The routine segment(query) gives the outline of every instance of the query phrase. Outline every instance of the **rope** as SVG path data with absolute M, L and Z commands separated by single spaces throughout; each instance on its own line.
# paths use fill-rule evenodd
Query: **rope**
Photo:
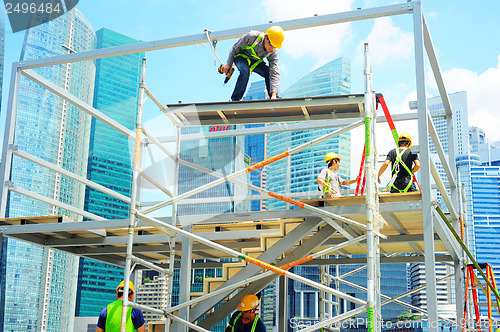
M 204 31 L 207 37 L 207 39 L 213 51 L 215 57 L 214 58 L 214 65 L 217 71 L 218 71 L 216 59 L 218 59 L 222 66 L 224 64 L 219 57 L 217 53 L 215 48 L 217 43 L 217 41 L 215 41 L 211 42 L 209 34 L 213 31 L 206 29 Z

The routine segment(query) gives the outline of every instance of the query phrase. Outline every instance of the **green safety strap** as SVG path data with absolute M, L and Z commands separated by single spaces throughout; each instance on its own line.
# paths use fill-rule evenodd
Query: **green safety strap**
M 263 63 L 263 59 L 259 57 L 255 51 L 255 47 L 265 35 L 264 33 L 261 33 L 256 39 L 252 45 L 243 47 L 241 50 L 250 50 L 252 54 L 250 55 L 254 58 L 253 59 L 257 60 L 252 66 L 250 57 L 245 54 L 241 53 L 239 53 L 234 56 L 235 58 L 239 56 L 240 56 L 246 59 L 250 68 L 250 72 L 252 72 L 262 61 Z
M 252 325 L 251 332 L 255 332 L 257 325 L 258 319 L 259 321 L 259 317 L 257 314 L 254 320 Z M 236 323 L 241 316 L 242 316 L 242 312 L 240 312 L 236 317 L 233 322 L 231 331 L 234 332 L 234 330 Z
M 392 187 L 393 188 L 397 190 L 401 193 L 403 192 L 407 192 L 413 182 L 413 174 L 411 171 L 403 161 L 402 158 L 403 154 L 409 149 L 405 147 L 400 150 L 398 148 L 398 151 L 396 155 L 396 159 L 394 163 L 392 171 L 396 175 L 396 177 L 399 172 L 399 165 L 401 164 L 404 168 L 409 174 L 411 178 L 408 184 L 404 189 L 400 189 L 395 186 L 393 182 Z
M 323 194 L 324 198 L 329 191 L 329 187 L 325 187 L 324 186 Z M 328 177 L 326 182 L 328 186 L 330 185 L 330 180 L 332 180 Z
M 242 316 L 242 312 L 240 312 L 236 317 L 233 322 L 232 325 L 232 330 L 230 331 L 234 332 L 234 330 L 236 323 L 241 316 Z
M 257 314 L 252 325 L 252 327 L 251 332 L 255 332 L 258 320 L 259 320 L 259 316 L 258 318 Z

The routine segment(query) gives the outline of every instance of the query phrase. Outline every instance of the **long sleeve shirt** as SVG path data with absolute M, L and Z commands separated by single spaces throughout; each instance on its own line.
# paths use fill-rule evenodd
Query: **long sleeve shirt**
M 256 45 L 254 49 L 257 55 L 261 58 L 267 58 L 269 65 L 270 90 L 269 94 L 272 94 L 274 92 L 278 93 L 280 77 L 279 69 L 277 64 L 278 62 L 278 55 L 277 48 L 270 52 L 267 52 L 264 45 L 264 38 L 262 38 Z M 233 65 L 235 55 L 241 53 L 242 53 L 242 48 L 246 46 L 250 46 L 253 44 L 260 34 L 260 32 L 256 31 L 250 31 L 242 36 L 233 46 L 229 54 L 227 62 L 229 66 Z

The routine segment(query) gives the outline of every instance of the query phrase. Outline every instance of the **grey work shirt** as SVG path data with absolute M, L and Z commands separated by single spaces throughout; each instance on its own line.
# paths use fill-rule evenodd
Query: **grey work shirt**
M 333 191 L 332 197 L 341 197 L 340 188 L 340 187 L 344 181 L 336 172 L 332 171 L 327 168 L 324 168 L 320 173 L 318 177 L 322 179 L 324 181 L 328 183 L 327 179 L 331 179 L 329 184 Z M 319 185 L 319 187 L 321 191 L 321 193 L 323 193 L 325 188 L 323 186 Z
M 269 94 L 272 94 L 274 92 L 278 93 L 280 77 L 279 69 L 277 64 L 278 62 L 278 55 L 277 48 L 270 52 L 267 52 L 264 45 L 264 38 L 262 38 L 256 45 L 254 49 L 257 55 L 262 59 L 267 56 L 267 58 L 269 65 L 270 90 Z M 229 66 L 233 65 L 235 55 L 241 52 L 241 49 L 246 46 L 250 46 L 254 43 L 256 39 L 261 33 L 257 31 L 250 31 L 242 36 L 233 46 L 229 54 L 227 62 Z

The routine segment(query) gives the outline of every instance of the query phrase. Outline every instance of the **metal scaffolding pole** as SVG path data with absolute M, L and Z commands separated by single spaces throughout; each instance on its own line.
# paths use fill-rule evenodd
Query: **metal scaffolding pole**
M 20 74 L 19 63 L 15 62 L 12 66 L 11 75 L 8 104 L 7 105 L 7 110 L 3 144 L 2 157 L 0 168 L 0 182 L 2 186 L 0 200 L 0 217 L 2 218 L 6 217 L 6 213 L 8 193 L 8 187 L 5 185 L 8 180 L 10 183 L 10 178 L 13 154 L 12 149 L 14 142 L 14 137 L 16 122 L 17 107 L 19 91 Z
M 374 230 L 374 222 L 377 217 L 376 205 L 377 195 L 375 181 L 375 162 L 374 149 L 373 145 L 374 141 L 372 136 L 374 124 L 374 114 L 373 109 L 374 97 L 372 89 L 372 82 L 371 69 L 367 42 L 364 46 L 365 67 L 364 71 L 365 77 L 365 155 L 366 181 L 366 203 L 367 207 L 366 214 L 367 222 L 366 226 L 367 236 L 367 308 L 367 331 L 373 332 L 377 329 L 376 320 L 376 287 L 377 267 L 376 232 Z
M 195 44 L 206 41 L 204 34 L 195 35 L 84 52 L 14 63 L 12 69 L 0 175 L 2 186 L 0 201 L 0 217 L 5 217 L 9 190 L 96 220 L 103 218 L 66 205 L 55 199 L 50 199 L 16 186 L 10 180 L 13 154 L 52 170 L 59 176 L 66 176 L 130 204 L 124 278 L 124 294 L 128 293 L 133 261 L 172 276 L 174 271 L 176 233 L 187 238 L 182 245 L 182 301 L 189 303 L 192 243 L 196 241 L 268 270 L 265 274 L 278 273 L 282 280 L 293 279 L 319 289 L 329 308 L 329 312 L 322 311 L 323 327 L 355 315 L 367 310 L 367 327 L 370 332 L 379 331 L 380 307 L 380 277 L 379 224 L 378 194 L 376 189 L 374 139 L 375 120 L 371 70 L 367 44 L 365 44 L 365 91 L 364 96 L 367 193 L 366 198 L 366 225 L 289 198 L 289 180 L 285 196 L 239 181 L 235 178 L 278 160 L 288 157 L 287 180 L 291 178 L 289 166 L 291 155 L 337 135 L 341 132 L 358 126 L 361 122 L 352 122 L 343 128 L 227 176 L 184 161 L 180 159 L 181 125 L 187 125 L 179 120 L 175 112 L 169 112 L 145 86 L 146 63 L 143 59 L 137 120 L 135 133 L 29 69 L 74 62 Z M 183 230 L 176 227 L 178 219 L 177 205 L 179 201 L 226 181 L 230 181 L 269 196 L 309 210 L 324 216 L 326 221 L 351 241 L 359 241 L 361 237 L 355 239 L 337 223 L 329 219 L 346 223 L 366 231 L 367 269 L 367 302 L 286 271 L 291 265 L 276 267 L 218 244 L 193 235 L 191 225 Z M 135 140 L 132 180 L 132 191 L 130 199 L 111 190 L 15 148 L 14 142 L 20 78 L 21 74 L 68 102 L 72 103 L 93 117 Z M 453 138 L 453 117 L 430 35 L 425 22 L 420 1 L 406 3 L 309 18 L 272 23 L 282 25 L 285 31 L 407 13 L 412 13 L 414 33 L 419 136 L 422 165 L 421 173 L 426 280 L 430 331 L 437 331 L 437 306 L 435 270 L 434 229 L 430 191 L 431 185 L 431 174 L 435 175 L 429 160 L 429 131 L 433 140 L 437 138 L 427 109 L 424 70 L 424 45 L 428 55 L 445 108 L 448 127 L 448 138 Z M 141 175 L 140 163 L 142 158 L 141 137 L 143 133 L 156 145 L 161 145 L 158 140 L 152 139 L 142 127 L 144 94 L 148 95 L 152 100 L 173 123 L 176 129 L 176 145 L 174 189 L 172 194 L 165 188 L 161 188 L 154 179 L 150 179 L 154 185 L 170 195 L 171 199 L 139 212 L 140 200 L 138 180 Z M 134 231 L 139 219 L 168 232 L 170 257 L 168 270 L 157 268 L 151 263 L 133 255 Z M 178 185 L 180 164 L 211 174 L 219 179 L 179 196 Z M 167 310 L 156 311 L 166 315 L 165 331 L 170 331 L 170 319 L 182 324 L 183 332 L 188 327 L 200 331 L 207 331 L 189 321 L 190 308 L 186 306 L 178 307 L 181 317 L 173 316 L 171 305 L 173 278 L 169 278 Z M 455 211 L 457 191 L 452 172 L 455 164 L 454 152 L 450 151 L 448 163 L 443 162 L 451 188 L 451 199 L 447 197 L 444 186 L 438 176 L 436 182 L 445 199 L 457 228 Z M 330 299 L 333 295 L 363 306 L 337 317 L 331 317 L 333 313 Z M 211 33 L 212 39 L 216 41 L 238 37 L 248 30 L 262 30 L 269 27 L 271 23 Z M 145 214 L 172 204 L 172 215 L 171 224 L 166 224 Z M 461 265 L 455 254 L 454 261 L 457 293 L 463 292 L 460 276 Z M 125 294 L 122 305 L 121 331 L 125 331 L 126 307 L 136 305 L 128 301 Z M 440 224 L 436 222 L 436 229 L 443 243 L 449 243 L 451 237 L 439 232 Z M 310 255 L 293 263 L 296 264 L 312 259 L 316 256 Z M 443 152 L 438 141 L 438 153 L 442 160 Z M 457 299 L 457 315 L 460 316 L 461 308 Z M 308 328 L 302 331 L 311 331 L 315 329 Z M 454 146 L 450 142 L 450 149 L 454 150 Z M 300 129 L 301 125 L 294 127 Z
M 250 256 L 242 254 L 239 252 L 194 234 L 168 224 L 156 219 L 150 217 L 139 212 L 137 212 L 137 216 L 141 219 L 154 226 L 161 227 L 191 239 L 227 254 L 231 256 L 242 260 L 278 274 L 303 283 L 310 286 L 327 292 L 345 299 L 352 302 L 362 305 L 366 304 L 365 300 L 358 299 L 347 294 L 334 290 L 319 283 L 315 282 L 303 277 L 259 260 Z
M 128 236 L 127 247 L 127 252 L 124 273 L 124 284 L 122 306 L 122 311 L 120 332 L 126 332 L 127 311 L 129 303 L 128 299 L 129 285 L 133 252 L 133 239 L 136 220 L 135 219 L 137 211 L 137 203 L 136 199 L 137 197 L 140 153 L 141 142 L 140 142 L 142 127 L 143 97 L 144 90 L 143 89 L 145 77 L 146 62 L 143 58 L 141 77 L 141 84 L 139 96 L 139 106 L 137 115 L 136 128 L 135 144 L 133 164 L 131 195 L 131 200 L 129 216 Z
M 293 154 L 304 150 L 338 135 L 337 131 L 333 132 L 322 136 L 294 148 L 288 151 L 283 152 L 244 169 L 240 170 L 194 189 L 179 195 L 171 199 L 144 210 L 144 213 L 147 214 L 163 207 L 167 206 L 216 186 L 227 181 L 230 181 L 240 176 L 265 166 L 269 164 L 287 157 Z M 359 121 L 345 127 L 344 130 L 357 127 L 361 122 Z
M 421 166 L 420 171 L 422 191 L 424 245 L 425 259 L 425 276 L 427 287 L 427 293 L 426 291 L 429 319 L 429 331 L 434 332 L 438 332 L 437 295 L 435 265 L 435 254 L 433 234 L 434 230 L 432 213 L 431 183 L 431 177 L 429 147 L 429 142 L 427 138 L 429 133 L 428 127 L 425 76 L 424 49 L 423 30 L 423 15 L 421 2 L 415 0 L 413 14 L 415 55 L 417 99 L 418 115 L 418 128 Z

